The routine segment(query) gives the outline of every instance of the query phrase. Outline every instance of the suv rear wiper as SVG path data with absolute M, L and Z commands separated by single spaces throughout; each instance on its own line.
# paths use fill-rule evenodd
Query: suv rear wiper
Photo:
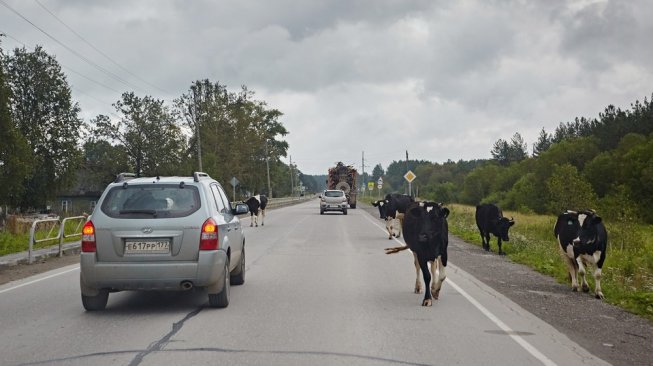
M 129 214 L 149 214 L 155 217 L 157 216 L 157 211 L 153 209 L 131 209 L 127 210 L 120 210 L 119 213 L 120 215 Z

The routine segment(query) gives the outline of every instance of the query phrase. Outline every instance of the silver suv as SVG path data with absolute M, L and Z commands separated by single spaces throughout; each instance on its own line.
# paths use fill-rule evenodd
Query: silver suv
M 341 211 L 345 215 L 347 215 L 348 201 L 344 191 L 340 190 L 325 190 L 320 196 L 320 214 L 324 214 L 325 211 Z
M 246 204 L 238 204 L 233 209 L 221 184 L 204 173 L 197 172 L 191 177 L 163 177 L 137 178 L 132 174 L 121 173 L 105 190 L 99 200 L 95 209 L 83 228 L 80 265 L 81 269 L 80 280 L 82 304 L 86 310 L 103 310 L 107 304 L 109 292 L 125 290 L 189 290 L 195 287 L 206 289 L 210 307 L 225 307 L 229 305 L 230 285 L 243 285 L 245 278 L 245 238 L 238 215 L 249 212 Z

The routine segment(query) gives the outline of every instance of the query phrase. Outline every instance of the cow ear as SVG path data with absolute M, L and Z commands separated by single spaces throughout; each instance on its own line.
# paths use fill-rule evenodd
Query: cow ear
M 442 209 L 442 213 L 444 218 L 447 218 L 449 216 L 450 212 L 450 210 L 446 207 Z
M 602 218 L 599 216 L 595 215 L 593 218 L 592 222 L 595 224 L 601 223 L 602 222 Z
M 513 226 L 515 223 L 515 222 L 511 220 L 510 222 L 509 220 L 509 226 Z

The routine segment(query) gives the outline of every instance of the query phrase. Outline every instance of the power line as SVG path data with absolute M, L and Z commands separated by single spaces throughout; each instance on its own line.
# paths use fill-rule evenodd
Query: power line
M 64 64 L 63 63 L 58 61 L 59 64 L 64 68 L 79 76 L 88 80 L 107 89 L 120 94 L 121 92 L 111 87 L 110 87 L 103 83 L 89 77 Z M 27 47 L 27 44 L 21 41 L 7 33 L 3 31 L 0 31 L 3 34 L 26 47 Z
M 70 52 L 98 70 L 120 82 L 126 85 L 139 90 L 144 91 L 145 90 L 121 78 L 121 77 L 102 67 L 92 61 L 79 53 L 59 40 L 42 29 L 32 22 L 20 13 L 8 5 L 4 0 L 0 0 L 0 4 L 4 5 L 8 9 L 20 17 L 35 28 L 48 37 L 63 47 Z
M 132 76 L 151 87 L 152 87 L 164 93 L 173 94 L 143 79 L 126 68 L 121 65 L 109 56 L 92 44 L 62 20 L 46 7 L 38 0 L 35 0 L 37 4 L 63 25 L 74 34 L 97 52 L 118 67 Z

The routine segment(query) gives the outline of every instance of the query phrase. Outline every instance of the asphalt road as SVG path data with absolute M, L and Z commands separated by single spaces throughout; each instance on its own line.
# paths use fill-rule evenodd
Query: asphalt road
M 245 285 L 232 288 L 230 306 L 225 309 L 208 309 L 205 292 L 124 292 L 111 294 L 106 312 L 86 313 L 79 297 L 78 266 L 74 264 L 0 286 L 0 363 L 4 365 L 44 364 L 69 365 L 205 365 L 226 364 L 251 365 L 491 365 L 497 364 L 520 365 L 601 365 L 606 363 L 558 330 L 475 277 L 456 262 L 474 261 L 474 247 L 454 238 L 450 242 L 450 263 L 442 292 L 432 308 L 419 306 L 423 295 L 412 294 L 415 274 L 410 253 L 384 255 L 383 248 L 400 244 L 388 240 L 380 220 L 362 209 L 350 210 L 347 216 L 336 213 L 319 214 L 317 200 L 268 212 L 264 227 L 247 228 L 247 272 Z M 506 261 L 498 256 L 487 256 L 488 260 Z M 537 304 L 545 304 L 546 297 L 536 297 Z M 638 358 L 629 364 L 639 364 Z

